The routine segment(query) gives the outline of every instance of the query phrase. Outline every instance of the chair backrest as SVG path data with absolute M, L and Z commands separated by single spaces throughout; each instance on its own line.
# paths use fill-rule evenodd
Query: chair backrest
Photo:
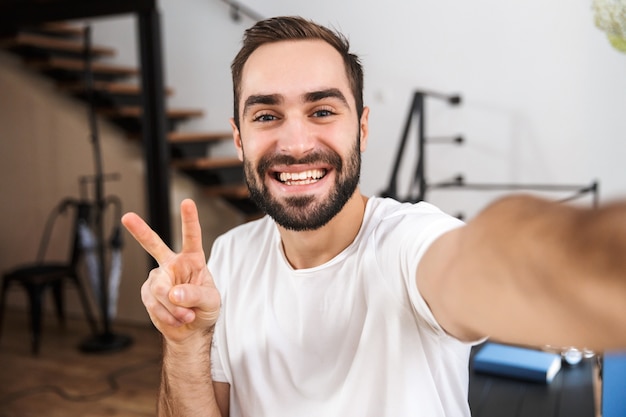
M 73 224 L 72 243 L 70 258 L 70 265 L 74 268 L 76 267 L 80 258 L 82 252 L 79 228 L 80 223 L 83 222 L 89 225 L 90 223 L 92 212 L 92 204 L 87 202 L 75 200 L 71 203 L 75 208 L 75 215 Z
M 70 245 L 68 257 L 66 261 L 70 267 L 76 268 L 81 257 L 85 253 L 86 247 L 85 248 L 84 234 L 81 236 L 81 226 L 92 227 L 96 208 L 94 202 L 90 202 L 82 199 L 66 198 L 60 202 L 50 214 L 48 218 L 40 244 L 37 257 L 37 262 L 40 263 L 44 262 L 53 230 L 57 219 L 62 214 L 66 214 L 71 208 L 73 217 L 70 226 L 71 230 L 70 239 Z M 117 197 L 111 196 L 104 201 L 105 209 L 112 205 L 115 209 L 113 212 L 114 217 L 111 234 L 108 242 L 102 242 L 103 245 L 112 249 L 118 249 L 122 247 L 121 230 L 119 220 L 121 217 L 121 203 Z M 96 246 L 101 243 L 95 243 Z
M 51 212 L 48 217 L 40 243 L 37 256 L 37 262 L 41 263 L 45 261 L 51 237 L 56 223 L 59 216 L 68 212 L 68 210 L 72 210 L 73 217 L 70 226 L 71 228 L 69 254 L 67 260 L 68 264 L 74 268 L 78 263 L 81 253 L 81 249 L 79 231 L 79 225 L 81 221 L 85 221 L 89 225 L 91 213 L 92 204 L 71 198 L 66 198 L 61 201 Z

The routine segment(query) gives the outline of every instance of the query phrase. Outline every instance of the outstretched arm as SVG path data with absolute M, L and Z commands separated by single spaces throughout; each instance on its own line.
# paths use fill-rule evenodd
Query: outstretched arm
M 547 345 L 584 347 L 600 351 L 610 349 L 626 348 L 626 203 L 616 203 L 597 209 L 582 209 L 529 196 L 512 196 L 495 202 L 464 227 L 445 234 L 428 249 L 417 272 L 418 287 L 438 320 L 446 331 L 461 339 L 468 340 L 486 336 L 505 342 L 537 346 Z
M 123 224 L 133 236 L 158 263 L 158 268 L 151 271 L 141 290 L 142 299 L 153 323 L 164 337 L 164 350 L 161 388 L 158 404 L 159 416 L 219 416 L 228 414 L 228 384 L 213 384 L 210 371 L 210 349 L 214 327 L 219 315 L 220 297 L 207 266 L 202 246 L 201 232 L 196 205 L 190 199 L 181 202 L 182 236 L 183 247 L 181 253 L 174 253 L 140 217 L 133 213 L 128 213 L 122 217 Z

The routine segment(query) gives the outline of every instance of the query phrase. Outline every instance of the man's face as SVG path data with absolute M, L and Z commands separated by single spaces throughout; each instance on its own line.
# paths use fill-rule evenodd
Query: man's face
M 360 171 L 360 153 L 366 148 L 368 108 L 359 121 L 341 55 L 333 48 L 323 41 L 284 41 L 261 46 L 250 56 L 243 69 L 240 104 L 240 130 L 233 125 L 235 143 L 244 165 L 246 178 L 252 199 L 282 227 L 293 230 L 314 230 L 328 223 L 343 207 L 357 189 Z

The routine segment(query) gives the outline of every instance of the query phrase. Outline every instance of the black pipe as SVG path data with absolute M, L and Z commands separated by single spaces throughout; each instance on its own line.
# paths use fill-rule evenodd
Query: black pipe
M 418 156 L 417 165 L 414 179 L 418 184 L 419 187 L 417 196 L 415 202 L 421 201 L 425 199 L 426 187 L 427 186 L 425 176 L 425 136 L 426 112 L 424 100 L 424 94 L 420 93 L 418 96 L 418 105 L 420 117 L 418 131 Z
M 169 156 L 169 150 L 166 138 L 166 124 L 167 116 L 165 108 L 164 89 L 164 76 L 162 68 L 160 18 L 158 11 L 154 8 L 148 11 L 143 11 L 138 14 L 141 61 L 141 79 L 143 104 L 142 119 L 142 134 L 146 173 L 148 199 L 149 221 L 152 227 L 166 244 L 171 244 L 170 193 Z
M 397 185 L 397 179 L 402 159 L 406 145 L 411 124 L 414 114 L 420 110 L 417 107 L 420 101 L 418 97 L 419 93 L 415 92 L 413 96 L 409 109 L 409 112 L 404 125 L 403 131 L 396 155 L 394 163 L 392 167 L 392 171 L 388 187 L 380 194 L 384 197 L 398 198 Z
M 102 316 L 103 332 L 106 334 L 110 333 L 110 321 L 107 313 L 108 297 L 108 292 L 105 278 L 105 262 L 106 248 L 104 244 L 104 226 L 103 222 L 104 200 L 104 190 L 103 167 L 97 120 L 95 113 L 95 105 L 93 95 L 93 89 L 94 85 L 92 65 L 92 40 L 91 27 L 87 26 L 84 30 L 84 43 L 85 83 L 86 93 L 90 111 L 89 112 L 90 138 L 93 151 L 95 175 L 94 186 L 95 193 L 94 198 L 95 203 L 94 218 L 94 225 L 96 241 L 97 241 L 98 265 L 97 277 L 100 285 L 100 298 L 99 302 Z
M 108 281 L 105 276 L 106 250 L 103 215 L 107 204 L 107 200 L 104 195 L 104 178 L 102 157 L 93 92 L 92 50 L 91 43 L 91 26 L 86 26 L 84 33 L 84 56 L 85 68 L 84 72 L 86 93 L 89 105 L 89 115 L 90 137 L 93 150 L 95 174 L 94 179 L 94 187 L 95 191 L 93 219 L 96 239 L 98 260 L 96 273 L 99 286 L 99 305 L 101 312 L 102 332 L 87 339 L 79 346 L 83 352 L 93 353 L 113 351 L 123 349 L 131 344 L 131 338 L 113 333 L 111 329 L 111 318 L 109 314 L 109 295 Z

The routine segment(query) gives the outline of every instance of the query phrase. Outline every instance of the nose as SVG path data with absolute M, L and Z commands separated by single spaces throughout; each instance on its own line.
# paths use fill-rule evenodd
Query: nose
M 281 153 L 284 153 L 295 157 L 302 156 L 314 149 L 315 143 L 313 131 L 301 117 L 291 117 L 285 119 L 281 130 L 280 131 L 278 141 L 278 148 Z

